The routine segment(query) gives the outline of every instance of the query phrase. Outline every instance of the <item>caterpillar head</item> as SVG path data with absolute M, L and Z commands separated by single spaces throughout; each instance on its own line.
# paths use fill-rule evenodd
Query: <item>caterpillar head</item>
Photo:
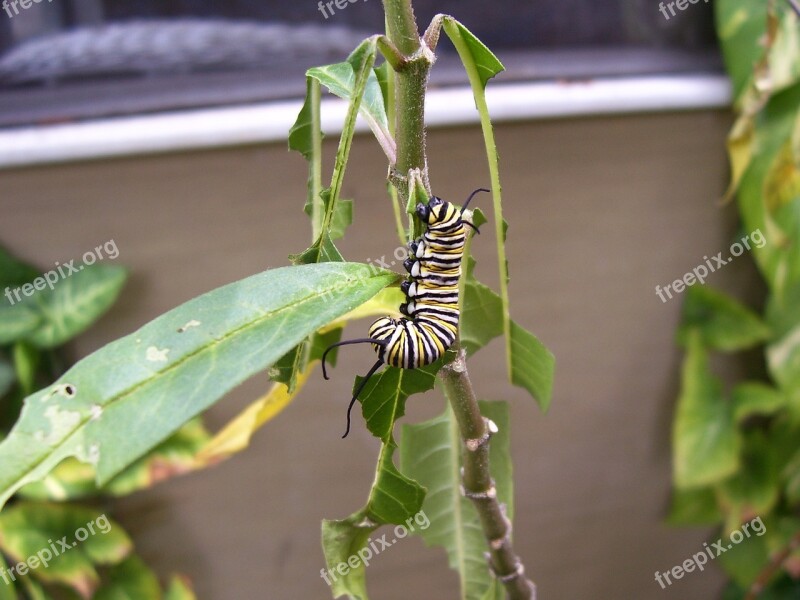
M 438 197 L 432 196 L 427 204 L 419 203 L 416 208 L 416 213 L 418 217 L 423 223 L 432 228 L 444 226 L 449 226 L 455 217 L 457 219 L 458 209 L 450 203 L 445 201 Z

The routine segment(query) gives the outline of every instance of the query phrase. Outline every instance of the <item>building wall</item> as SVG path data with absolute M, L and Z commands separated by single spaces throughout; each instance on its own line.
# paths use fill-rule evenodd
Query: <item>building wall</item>
M 509 232 L 512 312 L 518 321 L 538 335 L 558 357 L 555 392 L 550 414 L 542 415 L 529 396 L 506 382 L 502 342 L 496 340 L 469 364 L 479 397 L 511 400 L 516 509 L 515 542 L 545 600 L 614 598 L 706 600 L 719 592 L 724 578 L 716 567 L 689 574 L 664 592 L 653 575 L 681 563 L 717 536 L 712 530 L 668 528 L 663 522 L 670 490 L 670 424 L 678 385 L 680 354 L 672 342 L 682 300 L 661 303 L 653 288 L 676 280 L 708 256 L 727 248 L 736 232 L 735 207 L 717 203 L 726 183 L 727 166 L 723 148 L 730 117 L 721 111 L 503 124 L 497 130 Z M 17 170 L 2 174 L 0 240 L 17 254 L 42 266 L 76 257 L 112 238 L 132 276 L 120 301 L 103 320 L 71 347 L 76 358 L 132 330 L 161 313 L 205 291 L 265 269 L 287 264 L 287 254 L 306 248 L 311 230 L 302 209 L 306 179 L 305 162 L 282 144 Z M 348 440 L 339 439 L 352 378 L 372 364 L 370 349 L 353 348 L 342 352 L 331 382 L 315 376 L 299 399 L 255 437 L 250 450 L 215 468 L 176 480 L 114 503 L 118 519 L 133 533 L 139 552 L 165 576 L 176 570 L 189 575 L 203 599 L 250 598 L 290 599 L 330 597 L 318 572 L 324 564 L 319 538 L 321 518 L 342 518 L 363 505 L 371 482 L 378 445 L 358 419 Z M 385 164 L 373 139 L 356 138 L 343 194 L 356 200 L 355 221 L 340 249 L 350 260 L 364 261 L 391 254 L 397 244 L 384 186 Z M 367 570 L 369 589 L 376 600 L 456 598 L 457 579 L 442 553 L 411 537 L 386 550 Z M 432 182 L 437 195 L 457 201 L 489 181 L 478 127 L 430 131 L 429 150 Z M 710 283 L 758 300 L 757 277 L 746 255 L 710 277 Z M 267 375 L 259 375 L 211 409 L 206 422 L 217 429 L 267 387 Z M 496 287 L 491 226 L 473 243 L 479 262 L 478 277 Z M 418 422 L 441 412 L 444 398 L 437 392 L 409 400 L 406 422 Z M 368 324 L 355 323 L 350 335 L 362 335 Z M 475 204 L 489 208 L 489 198 L 478 196 Z M 335 140 L 327 140 L 326 151 L 333 155 Z

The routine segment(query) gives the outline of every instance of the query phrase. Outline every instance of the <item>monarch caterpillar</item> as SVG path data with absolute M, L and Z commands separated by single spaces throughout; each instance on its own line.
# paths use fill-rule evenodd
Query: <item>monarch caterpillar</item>
M 347 427 L 343 439 L 350 433 L 350 412 L 358 396 L 368 381 L 383 364 L 405 369 L 414 369 L 433 363 L 443 355 L 455 341 L 458 332 L 459 314 L 459 297 L 458 286 L 461 273 L 461 264 L 466 238 L 465 226 L 478 230 L 471 222 L 463 219 L 463 214 L 473 197 L 479 192 L 489 192 L 485 188 L 474 190 L 461 208 L 436 196 L 430 197 L 428 204 L 418 203 L 415 212 L 426 228 L 422 236 L 408 244 L 409 258 L 403 263 L 410 277 L 400 285 L 407 300 L 398 307 L 404 318 L 380 317 L 369 328 L 369 337 L 339 342 L 328 347 L 322 355 L 323 377 L 328 380 L 325 361 L 328 352 L 338 346 L 370 342 L 379 359 L 368 372 L 355 392 L 347 410 Z

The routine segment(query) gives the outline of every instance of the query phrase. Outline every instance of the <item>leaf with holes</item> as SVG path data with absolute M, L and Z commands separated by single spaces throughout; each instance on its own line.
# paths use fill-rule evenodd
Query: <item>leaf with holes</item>
M 329 263 L 274 269 L 222 287 L 194 299 L 152 321 L 134 333 L 112 343 L 81 360 L 52 385 L 27 398 L 20 419 L 0 447 L 0 506 L 24 484 L 41 479 L 66 457 L 74 456 L 97 467 L 98 483 L 102 485 L 247 378 L 271 365 L 304 338 L 363 303 L 398 278 L 396 274 L 353 263 Z

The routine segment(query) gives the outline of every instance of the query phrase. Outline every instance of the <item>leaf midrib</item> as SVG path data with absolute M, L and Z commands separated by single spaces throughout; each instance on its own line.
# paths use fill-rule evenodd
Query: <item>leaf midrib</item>
M 118 403 L 126 397 L 131 395 L 154 379 L 163 376 L 197 355 L 219 345 L 232 336 L 237 334 L 246 329 L 256 326 L 266 319 L 280 313 L 301 305 L 322 295 L 322 291 L 304 297 L 297 301 L 279 308 L 270 312 L 259 315 L 253 320 L 242 325 L 235 329 L 189 353 L 172 363 L 167 365 L 161 370 L 157 371 L 145 380 L 137 383 L 112 397 L 102 405 L 104 409 Z M 38 460 L 25 470 L 25 474 L 32 472 L 45 461 L 52 454 L 59 449 L 67 445 L 77 434 L 81 433 L 84 427 L 92 418 L 90 414 L 81 420 L 71 433 L 55 445 Z M 354 283 L 359 283 L 358 278 L 345 284 L 327 288 L 326 293 L 352 287 Z M 7 489 L 11 489 L 25 477 L 24 473 L 21 477 L 17 477 Z M 139 329 L 125 337 L 130 337 L 136 335 Z

